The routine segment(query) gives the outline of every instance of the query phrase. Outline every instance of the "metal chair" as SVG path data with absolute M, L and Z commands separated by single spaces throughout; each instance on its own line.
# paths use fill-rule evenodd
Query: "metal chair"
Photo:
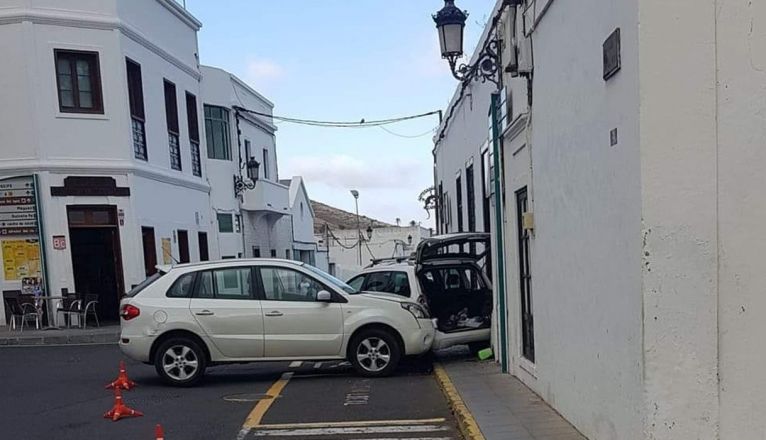
M 73 316 L 77 318 L 77 326 L 80 327 L 82 322 L 81 320 L 82 310 L 82 301 L 77 299 L 76 294 L 70 294 L 58 302 L 56 310 L 57 322 L 59 314 L 63 315 L 65 325 L 68 329 L 71 325 Z
M 21 321 L 23 324 L 23 311 L 21 311 L 17 301 L 15 298 L 11 299 L 4 299 L 4 303 L 6 310 L 6 315 L 10 320 L 10 324 L 11 330 L 15 330 L 17 326 L 17 321 Z
M 85 294 L 85 306 L 82 312 L 82 327 L 86 329 L 87 323 L 87 316 L 92 315 L 96 322 L 97 327 L 101 327 L 100 326 L 96 310 L 96 307 L 99 303 L 98 299 L 98 295 L 92 294 Z
M 41 323 L 41 317 L 36 308 L 33 302 L 22 302 L 21 300 L 14 298 L 9 298 L 5 300 L 11 312 L 12 322 L 12 329 L 16 329 L 16 320 L 18 317 L 21 321 L 20 331 L 22 332 L 27 321 L 34 320 L 36 329 L 40 329 Z

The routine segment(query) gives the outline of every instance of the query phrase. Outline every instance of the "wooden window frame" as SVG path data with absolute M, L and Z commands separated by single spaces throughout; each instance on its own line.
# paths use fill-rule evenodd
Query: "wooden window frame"
M 54 73 L 56 77 L 57 93 L 59 108 L 59 112 L 63 113 L 86 114 L 104 114 L 103 97 L 100 70 L 100 59 L 99 52 L 95 51 L 88 51 L 65 49 L 54 49 Z M 89 64 L 92 97 L 94 106 L 91 108 L 84 108 L 80 106 L 79 87 L 79 82 L 77 79 L 75 63 L 76 59 L 85 59 Z M 62 105 L 61 94 L 61 87 L 59 75 L 59 59 L 67 59 L 69 63 L 70 73 L 72 80 L 72 90 L 74 107 L 66 107 Z

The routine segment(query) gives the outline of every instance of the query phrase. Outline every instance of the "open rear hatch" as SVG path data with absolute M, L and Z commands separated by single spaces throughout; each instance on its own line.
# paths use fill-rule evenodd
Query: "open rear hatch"
M 420 243 L 416 252 L 416 272 L 424 297 L 422 301 L 429 307 L 432 316 L 436 318 L 438 329 L 443 332 L 450 333 L 487 328 L 491 326 L 492 300 L 492 286 L 486 271 L 487 263 L 490 253 L 490 235 L 485 233 L 460 233 L 427 238 Z

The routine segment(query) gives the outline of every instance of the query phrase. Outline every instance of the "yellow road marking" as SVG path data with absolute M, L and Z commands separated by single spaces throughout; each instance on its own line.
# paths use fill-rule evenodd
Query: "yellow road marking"
M 444 418 L 435 418 L 431 419 L 396 420 L 355 421 L 316 423 L 273 424 L 268 424 L 258 425 L 257 428 L 262 429 L 298 429 L 321 428 L 363 427 L 372 426 L 399 425 L 411 425 L 444 423 L 447 420 Z
M 292 372 L 284 373 L 265 393 L 273 398 L 260 400 L 255 406 L 244 422 L 243 428 L 248 430 L 258 426 L 275 399 L 277 398 L 288 383 L 293 374 Z

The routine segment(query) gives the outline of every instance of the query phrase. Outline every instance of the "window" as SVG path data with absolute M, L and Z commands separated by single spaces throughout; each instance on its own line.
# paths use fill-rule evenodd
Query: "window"
M 281 301 L 295 301 L 310 302 L 316 300 L 316 294 L 323 289 L 321 284 L 309 276 L 295 270 L 283 268 L 261 268 L 260 272 L 263 285 L 264 300 Z
M 167 126 L 171 169 L 182 171 L 182 166 L 180 150 L 178 113 L 175 84 L 164 79 L 164 92 L 165 104 L 166 122 Z
M 531 287 L 530 252 L 530 242 L 529 231 L 523 228 L 523 216 L 528 210 L 528 197 L 527 188 L 525 187 L 516 192 L 517 212 L 517 228 L 519 276 L 521 301 L 521 319 L 522 355 L 533 364 L 535 361 L 534 323 Z
M 145 119 L 143 95 L 141 69 L 140 65 L 126 58 L 127 81 L 130 112 L 131 118 L 132 136 L 134 155 L 135 159 L 148 160 L 145 129 Z
M 177 279 L 168 291 L 167 290 L 166 296 L 172 298 L 187 298 L 191 297 L 195 274 L 194 272 L 183 275 Z
M 391 293 L 407 297 L 410 297 L 410 289 L 408 277 L 406 272 L 395 272 L 388 271 L 384 272 L 374 272 L 368 275 L 366 282 L 363 288 L 366 291 L 370 291 Z
M 189 134 L 191 154 L 192 172 L 194 176 L 201 177 L 202 173 L 199 145 L 200 138 L 199 136 L 198 115 L 196 99 L 196 96 L 186 91 L 186 100 L 187 122 Z
M 220 233 L 233 233 L 234 231 L 233 219 L 231 214 L 224 214 L 218 213 L 217 216 L 218 224 Z
M 54 53 L 56 67 L 57 83 L 59 102 L 59 111 L 67 113 L 92 113 L 103 114 L 103 109 L 98 52 L 70 51 L 56 49 Z
M 476 232 L 476 223 L 475 200 L 475 193 L 473 163 L 471 163 L 466 169 L 465 175 L 466 181 L 467 212 L 468 226 L 468 231 L 472 232 Z
M 490 232 L 491 228 L 490 209 L 490 200 L 491 194 L 489 170 L 490 172 L 489 153 L 488 149 L 481 152 L 482 163 L 481 161 L 482 185 L 482 207 L 484 232 Z
M 202 298 L 231 299 L 252 299 L 251 276 L 251 268 L 227 268 L 202 272 L 201 271 L 195 291 L 195 297 Z
M 245 164 L 250 158 L 252 153 L 251 152 L 251 141 L 247 139 L 244 140 L 245 156 Z
M 303 219 L 305 218 L 304 205 L 302 201 L 300 204 L 300 213 L 301 219 Z
M 263 173 L 263 178 L 265 179 L 269 179 L 270 177 L 269 158 L 269 154 L 268 149 L 263 149 L 263 161 L 262 165 Z
M 437 233 L 442 233 L 446 231 L 445 226 L 445 220 L 444 199 L 443 184 L 441 181 L 438 186 L 437 205 L 436 213 L 437 219 L 436 218 L 437 229 Z
M 270 254 L 272 258 L 276 258 L 277 257 L 277 253 L 276 249 L 271 249 L 271 250 Z
M 285 258 L 288 260 L 292 259 L 291 258 L 291 253 L 289 249 L 285 251 Z
M 208 158 L 212 159 L 227 160 L 231 160 L 230 136 L 229 121 L 229 111 L 222 107 L 204 105 L 205 122 L 205 126 L 208 154 Z
M 254 259 L 255 258 L 260 258 L 261 256 L 261 252 L 259 247 L 253 247 L 252 250 Z
M 462 179 L 460 175 L 456 179 L 456 191 L 457 213 L 457 224 L 458 232 L 463 232 L 463 216 L 462 193 Z
M 352 287 L 355 291 L 361 291 L 363 285 L 365 280 L 365 276 L 363 275 L 359 275 L 359 276 L 352 278 L 347 284 Z

